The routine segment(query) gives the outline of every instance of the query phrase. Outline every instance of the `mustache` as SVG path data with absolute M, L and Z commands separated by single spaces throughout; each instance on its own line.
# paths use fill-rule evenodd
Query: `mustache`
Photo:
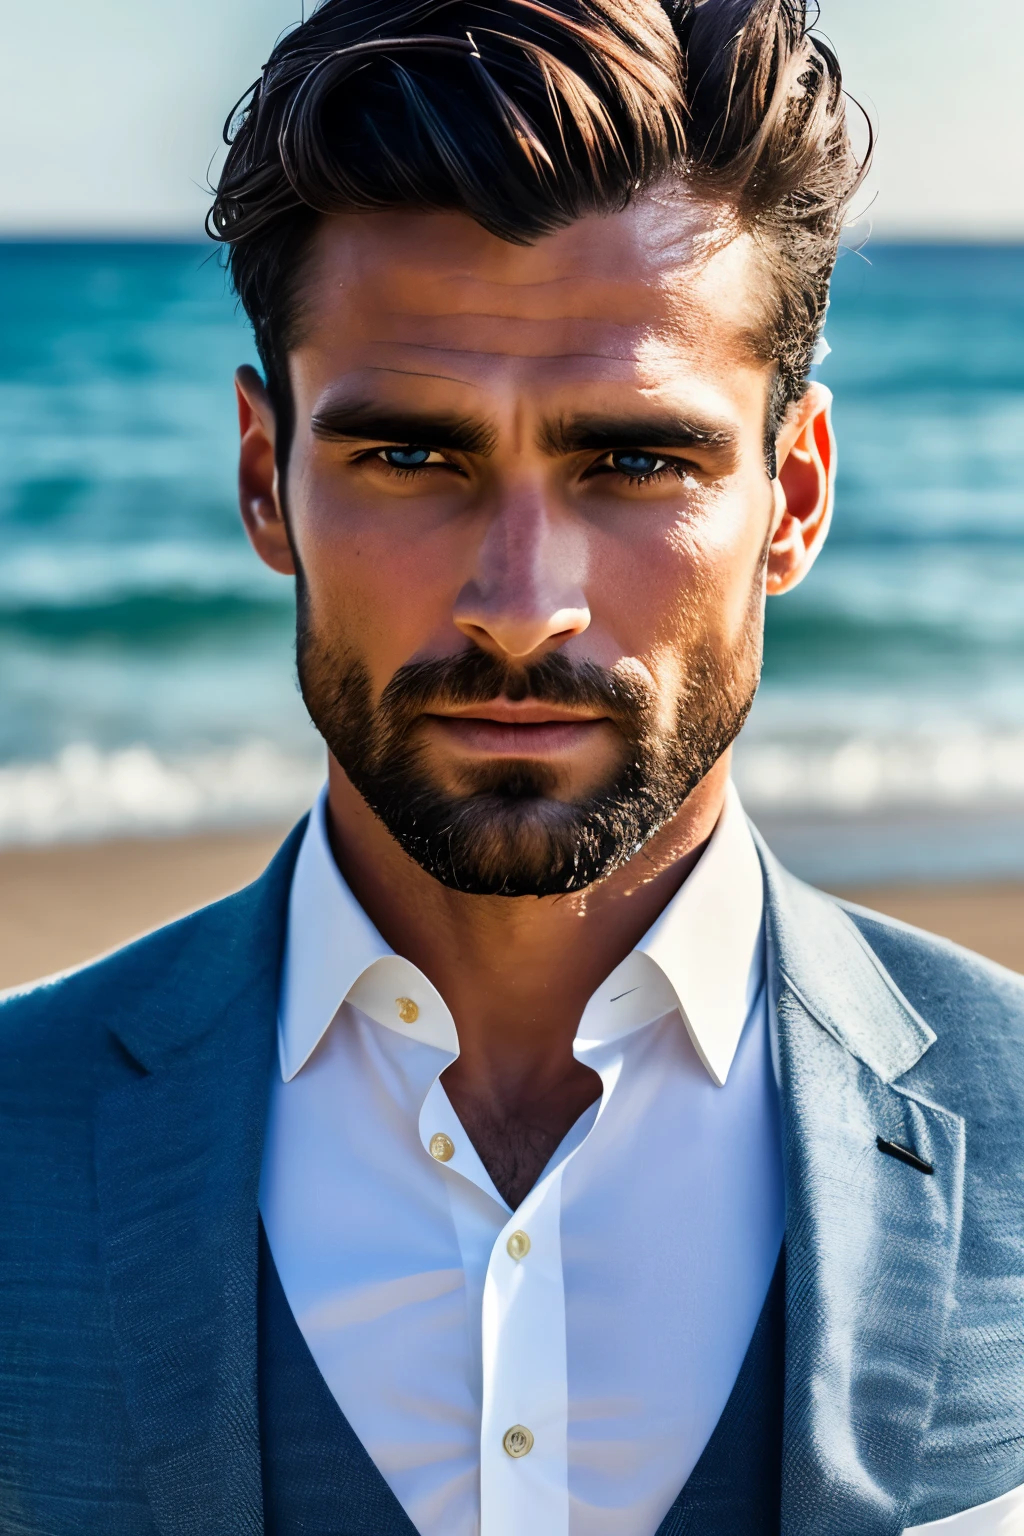
M 573 662 L 561 652 L 554 652 L 527 666 L 515 666 L 477 648 L 447 657 L 411 663 L 401 667 L 383 690 L 378 713 L 393 720 L 431 712 L 431 708 L 489 704 L 502 696 L 515 704 L 529 700 L 562 707 L 589 709 L 609 715 L 632 736 L 650 711 L 649 692 L 633 679 L 622 678 L 590 661 Z

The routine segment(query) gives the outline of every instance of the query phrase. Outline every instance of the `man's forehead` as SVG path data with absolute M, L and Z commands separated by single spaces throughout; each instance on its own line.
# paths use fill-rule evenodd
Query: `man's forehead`
M 727 206 L 657 189 L 617 213 L 588 216 L 523 246 L 498 238 L 464 214 L 409 210 L 336 215 L 324 220 L 317 234 L 305 291 L 312 305 L 361 311 L 364 318 L 494 317 L 543 323 L 572 319 L 642 327 L 687 310 L 714 309 L 724 324 L 745 324 L 759 310 L 758 275 L 749 238 L 738 230 Z
M 687 371 L 720 376 L 732 369 L 763 371 L 753 338 L 758 310 L 757 271 L 746 237 L 727 227 L 721 208 L 677 196 L 666 203 L 647 198 L 618 214 L 588 217 L 524 247 L 500 240 L 463 215 L 411 212 L 337 216 L 323 222 L 308 271 L 299 350 L 313 353 L 322 384 L 346 374 L 360 393 L 376 374 L 376 385 L 407 394 L 421 379 L 476 391 L 509 383 L 543 391 L 620 387 L 656 390 L 685 361 Z

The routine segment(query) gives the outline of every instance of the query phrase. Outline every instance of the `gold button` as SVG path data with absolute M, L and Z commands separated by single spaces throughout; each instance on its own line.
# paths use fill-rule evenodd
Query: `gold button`
M 528 1428 L 522 1425 L 515 1425 L 507 1430 L 503 1438 L 503 1445 L 507 1454 L 514 1459 L 518 1459 L 528 1454 L 534 1445 L 534 1436 Z
M 445 1133 L 435 1133 L 429 1143 L 429 1150 L 432 1157 L 441 1162 L 448 1162 L 454 1156 L 455 1150 L 454 1143 Z
M 396 1002 L 399 1018 L 403 1023 L 412 1024 L 418 1020 L 420 1010 L 415 1001 L 407 997 L 398 997 Z
M 529 1253 L 531 1246 L 530 1237 L 522 1230 L 517 1230 L 511 1234 L 507 1242 L 507 1252 L 514 1260 L 519 1261 Z

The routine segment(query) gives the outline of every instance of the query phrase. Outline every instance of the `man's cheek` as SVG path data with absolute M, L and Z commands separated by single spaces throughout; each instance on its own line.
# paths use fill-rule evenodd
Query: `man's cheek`
M 299 552 L 309 586 L 313 609 L 318 619 L 335 631 L 354 632 L 367 640 L 388 629 L 408 606 L 403 597 L 409 587 L 395 566 L 400 564 L 385 544 L 353 526 L 340 508 L 331 515 L 323 512 L 311 514 L 298 529 Z

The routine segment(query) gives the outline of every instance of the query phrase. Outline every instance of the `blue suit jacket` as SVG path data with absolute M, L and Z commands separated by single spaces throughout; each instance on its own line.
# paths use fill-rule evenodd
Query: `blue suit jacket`
M 0 1005 L 0 1524 L 4 1536 L 239 1536 L 263 1532 L 256 1369 L 257 1194 L 288 890 L 301 827 L 255 885 L 75 973 L 10 997 Z M 787 1179 L 786 1370 L 782 1529 L 786 1536 L 889 1536 L 995 1497 L 1024 1482 L 1024 980 L 933 937 L 835 902 L 795 880 L 764 853 Z M 910 1149 L 935 1169 L 930 1175 L 879 1151 L 877 1137 Z

